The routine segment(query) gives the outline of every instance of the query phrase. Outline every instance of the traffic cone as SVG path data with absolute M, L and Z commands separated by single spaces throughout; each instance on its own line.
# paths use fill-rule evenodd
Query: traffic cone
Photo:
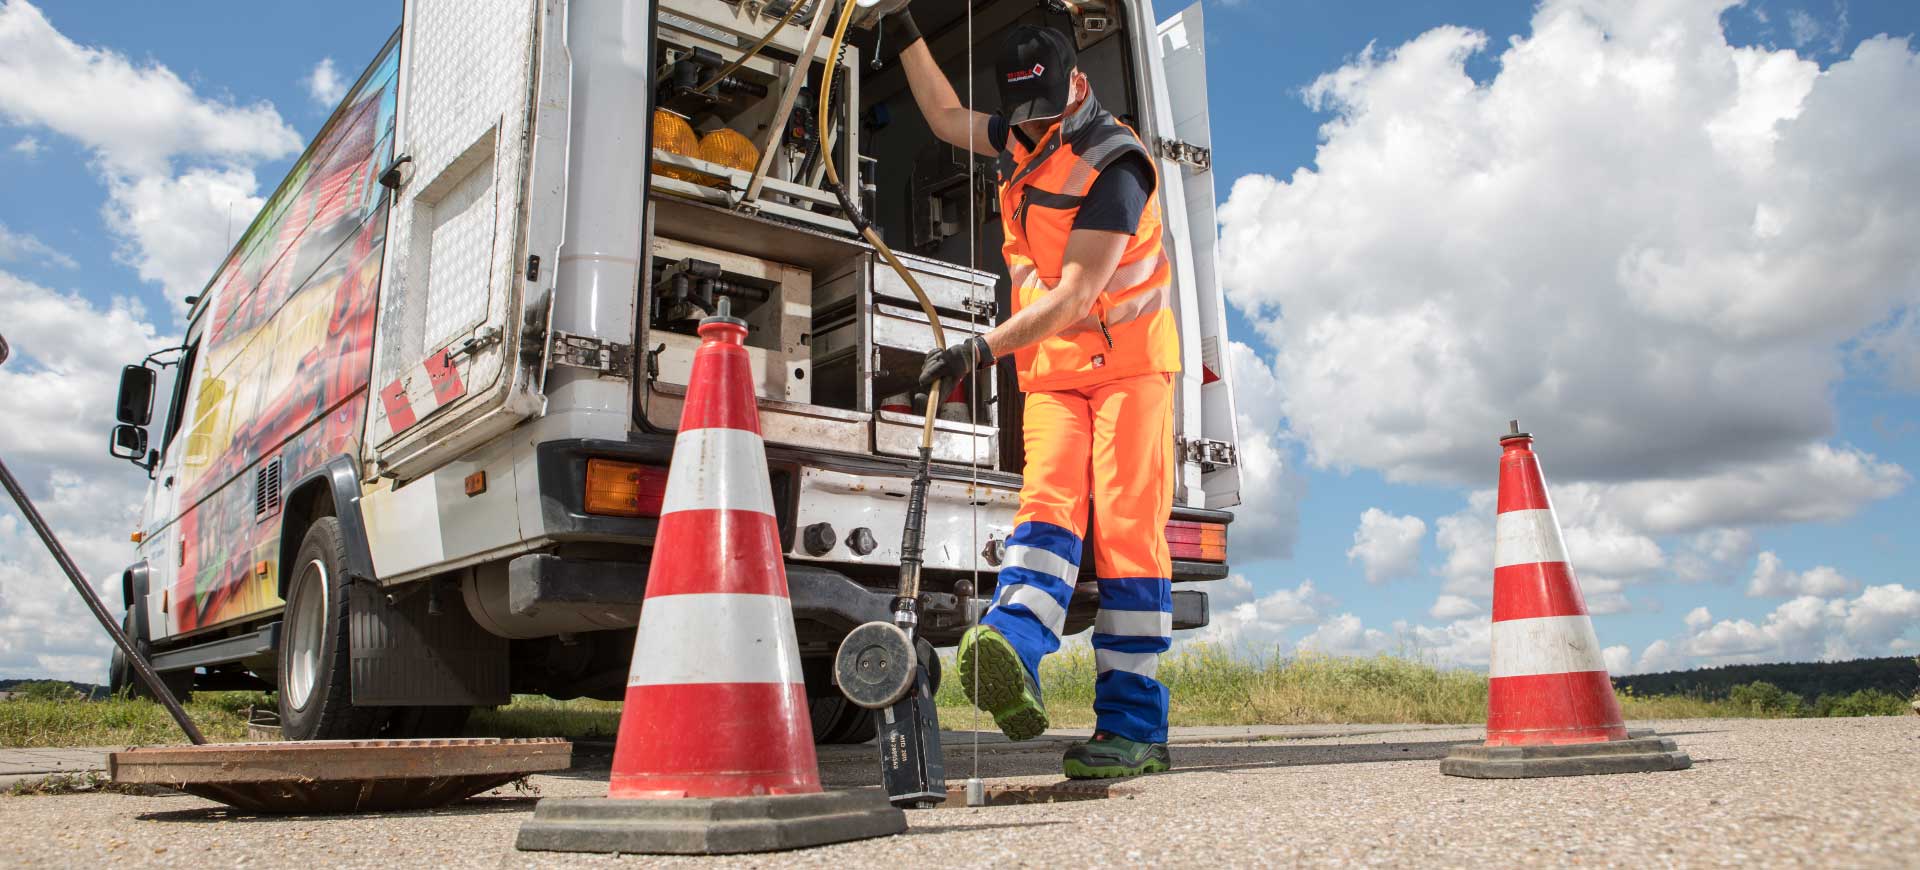
M 1691 761 L 1671 740 L 1627 731 L 1597 638 L 1572 569 L 1529 434 L 1519 432 L 1516 420 L 1503 438 L 1498 489 L 1487 739 L 1483 746 L 1456 747 L 1442 763 L 1442 773 L 1479 778 L 1510 778 L 1685 769 Z
M 745 340 L 746 322 L 730 317 L 723 299 L 717 315 L 703 319 L 658 525 L 606 799 L 543 800 L 519 833 L 517 845 L 522 850 L 710 854 L 789 849 L 899 833 L 905 829 L 905 816 L 879 792 L 823 792 L 819 783 L 807 703 Z

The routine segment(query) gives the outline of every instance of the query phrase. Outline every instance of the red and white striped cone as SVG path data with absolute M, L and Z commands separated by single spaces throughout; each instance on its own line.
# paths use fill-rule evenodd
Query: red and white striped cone
M 1488 777 L 1542 776 L 1680 769 L 1691 763 L 1669 740 L 1628 734 L 1604 661 L 1603 654 L 1568 557 L 1530 435 L 1518 432 L 1517 422 L 1502 440 L 1497 509 L 1487 740 L 1484 746 L 1457 748 L 1442 765 L 1443 773 Z
M 764 447 L 759 428 L 743 322 L 710 318 L 698 328 L 704 341 L 696 352 L 660 515 L 615 752 L 610 798 L 725 797 L 821 792 Z
M 650 853 L 717 854 L 789 849 L 899 833 L 906 828 L 904 815 L 879 792 L 825 792 L 820 788 L 806 697 L 745 340 L 746 322 L 728 316 L 724 301 L 718 315 L 703 320 L 666 489 L 635 644 L 607 799 L 542 800 L 520 831 L 516 847 L 525 850 Z
M 1487 743 L 1491 746 L 1576 743 L 1626 739 L 1626 730 L 1592 623 L 1568 558 L 1530 435 L 1514 434 L 1502 439 L 1494 552 L 1495 560 Z

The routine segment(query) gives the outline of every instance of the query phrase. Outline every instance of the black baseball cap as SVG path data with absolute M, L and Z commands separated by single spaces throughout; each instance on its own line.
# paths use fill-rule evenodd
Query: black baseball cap
M 1009 125 L 1058 117 L 1066 113 L 1072 72 L 1077 62 L 1076 52 L 1069 38 L 1055 28 L 1032 25 L 1022 25 L 1013 29 L 1005 41 L 996 63 L 996 77 L 1002 110 Z

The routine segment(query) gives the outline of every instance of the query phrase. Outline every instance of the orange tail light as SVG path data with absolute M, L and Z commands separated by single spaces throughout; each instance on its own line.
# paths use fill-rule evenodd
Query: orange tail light
M 1226 562 L 1227 527 L 1223 524 L 1193 521 L 1173 520 L 1166 525 L 1166 534 L 1172 557 L 1176 559 L 1213 562 Z
M 657 517 L 660 513 L 667 481 L 667 469 L 659 467 L 602 459 L 590 459 L 587 463 L 585 509 L 588 514 L 628 517 Z

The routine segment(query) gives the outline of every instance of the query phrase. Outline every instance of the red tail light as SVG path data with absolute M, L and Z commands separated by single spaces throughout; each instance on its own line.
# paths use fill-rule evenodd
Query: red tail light
M 1215 562 L 1226 562 L 1227 527 L 1223 524 L 1192 521 L 1173 520 L 1166 525 L 1166 534 L 1172 557 L 1176 559 Z
M 587 467 L 584 507 L 588 514 L 629 517 L 656 517 L 660 514 L 667 481 L 667 468 L 601 459 L 589 459 Z

